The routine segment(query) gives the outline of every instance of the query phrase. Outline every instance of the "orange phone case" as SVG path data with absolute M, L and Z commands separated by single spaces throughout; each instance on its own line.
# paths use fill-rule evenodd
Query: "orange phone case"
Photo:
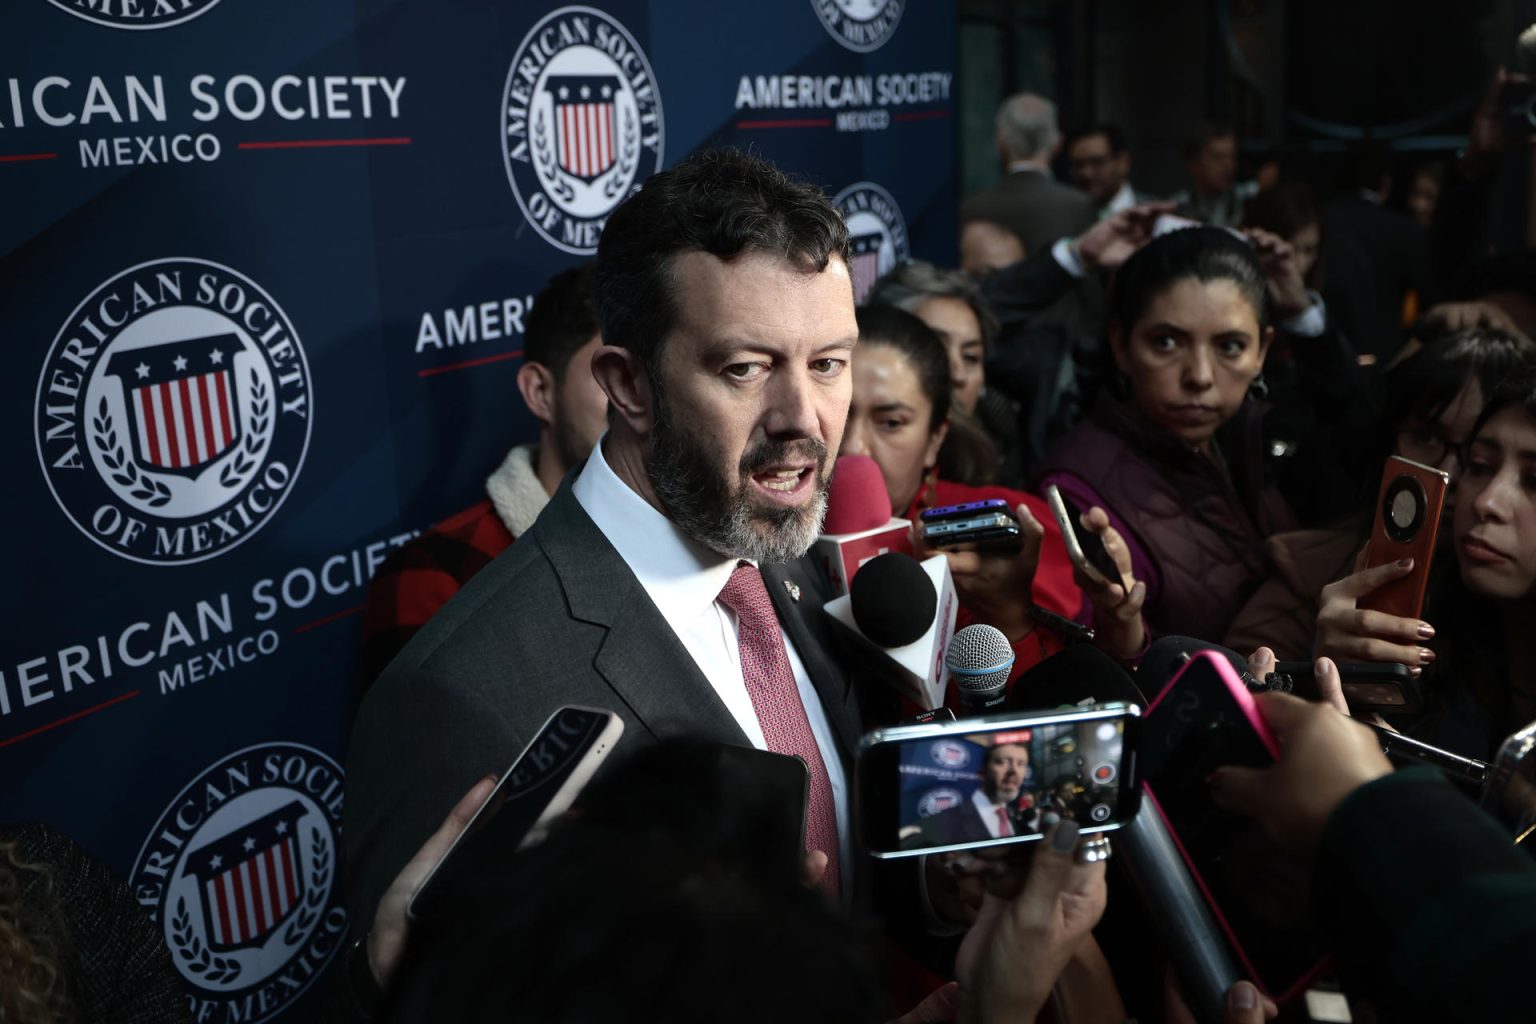
M 1381 586 L 1359 601 L 1359 607 L 1406 618 L 1420 618 L 1449 478 L 1446 472 L 1393 455 L 1387 461 L 1377 502 L 1375 521 L 1367 550 L 1366 569 L 1409 558 L 1415 560 L 1413 569 L 1407 576 Z

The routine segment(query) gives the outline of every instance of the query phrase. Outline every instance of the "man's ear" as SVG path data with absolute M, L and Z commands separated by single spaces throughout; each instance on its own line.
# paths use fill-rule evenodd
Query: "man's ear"
M 595 380 L 607 396 L 610 404 L 610 423 L 614 416 L 625 422 L 635 434 L 647 436 L 655 422 L 654 395 L 646 369 L 639 357 L 627 349 L 606 344 L 598 347 L 592 355 L 591 371 Z
M 529 411 L 546 427 L 552 423 L 557 385 L 552 371 L 545 365 L 535 362 L 525 362 L 519 369 L 516 376 L 516 385 Z
M 1110 321 L 1107 332 L 1113 357 L 1116 365 L 1120 372 L 1129 376 L 1128 357 L 1126 350 L 1128 342 L 1123 330 L 1123 325 L 1118 321 Z

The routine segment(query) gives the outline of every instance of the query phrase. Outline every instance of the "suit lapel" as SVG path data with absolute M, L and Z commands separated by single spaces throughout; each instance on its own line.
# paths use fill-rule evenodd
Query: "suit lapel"
M 779 621 L 793 644 L 819 697 L 845 759 L 852 757 L 859 739 L 859 723 L 849 705 L 849 679 L 827 654 L 826 635 L 820 617 L 823 601 L 815 585 L 803 571 L 803 563 L 762 565 L 762 573 Z
M 583 509 L 570 489 L 574 472 L 566 478 L 530 533 L 545 551 L 563 587 L 572 617 L 606 627 L 609 632 L 593 658 L 595 669 L 646 729 L 659 739 L 686 737 L 745 745 L 749 740 L 622 558 Z

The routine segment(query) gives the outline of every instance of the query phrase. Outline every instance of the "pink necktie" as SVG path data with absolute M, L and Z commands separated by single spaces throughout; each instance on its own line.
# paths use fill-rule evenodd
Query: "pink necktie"
M 996 810 L 998 817 L 998 837 L 1010 837 L 1015 835 L 1004 806 L 997 806 Z
M 826 769 L 802 703 L 774 608 L 758 568 L 742 562 L 734 571 L 718 599 L 738 617 L 738 638 L 743 678 L 770 751 L 801 757 L 809 769 L 809 798 L 807 812 L 807 841 L 810 848 L 824 851 L 829 861 L 821 884 L 829 894 L 836 895 L 840 889 L 839 846 L 834 800 Z

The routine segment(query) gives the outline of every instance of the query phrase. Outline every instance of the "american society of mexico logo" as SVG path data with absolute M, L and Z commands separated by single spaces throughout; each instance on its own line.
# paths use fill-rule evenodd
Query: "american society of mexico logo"
M 215 6 L 220 0 L 49 0 L 57 7 L 85 20 L 119 29 L 155 29 L 173 26 L 197 17 Z
M 85 535 L 114 554 L 146 564 L 186 564 L 215 557 L 244 541 L 271 520 L 298 476 L 309 443 L 311 418 L 310 373 L 296 330 L 276 301 L 255 282 L 229 267 L 201 259 L 169 258 L 138 264 L 102 283 L 76 307 L 57 334 L 40 375 L 35 410 L 36 445 L 43 473 L 62 510 Z
M 576 255 L 594 254 L 605 220 L 638 184 L 662 167 L 663 117 L 655 77 L 644 53 L 626 28 L 607 13 L 583 6 L 568 6 L 549 13 L 527 33 L 512 60 L 502 97 L 501 141 L 508 180 L 527 221 L 553 246 Z
M 810 0 L 818 16 L 832 37 L 845 47 L 856 52 L 871 52 L 883 46 L 896 31 L 907 0 Z
M 302 744 L 278 742 L 255 745 L 228 755 L 199 774 L 169 803 L 139 852 L 130 879 L 130 889 L 164 934 L 175 965 L 192 992 L 196 1019 L 260 1022 L 280 1013 L 307 989 L 345 940 L 348 916 L 339 901 L 338 852 L 344 775 L 334 760 Z
M 843 215 L 848 227 L 852 256 L 850 268 L 856 302 L 862 303 L 875 282 L 902 262 L 911 258 L 906 225 L 900 209 L 888 191 L 873 182 L 863 181 L 850 185 L 834 197 L 833 203 Z

